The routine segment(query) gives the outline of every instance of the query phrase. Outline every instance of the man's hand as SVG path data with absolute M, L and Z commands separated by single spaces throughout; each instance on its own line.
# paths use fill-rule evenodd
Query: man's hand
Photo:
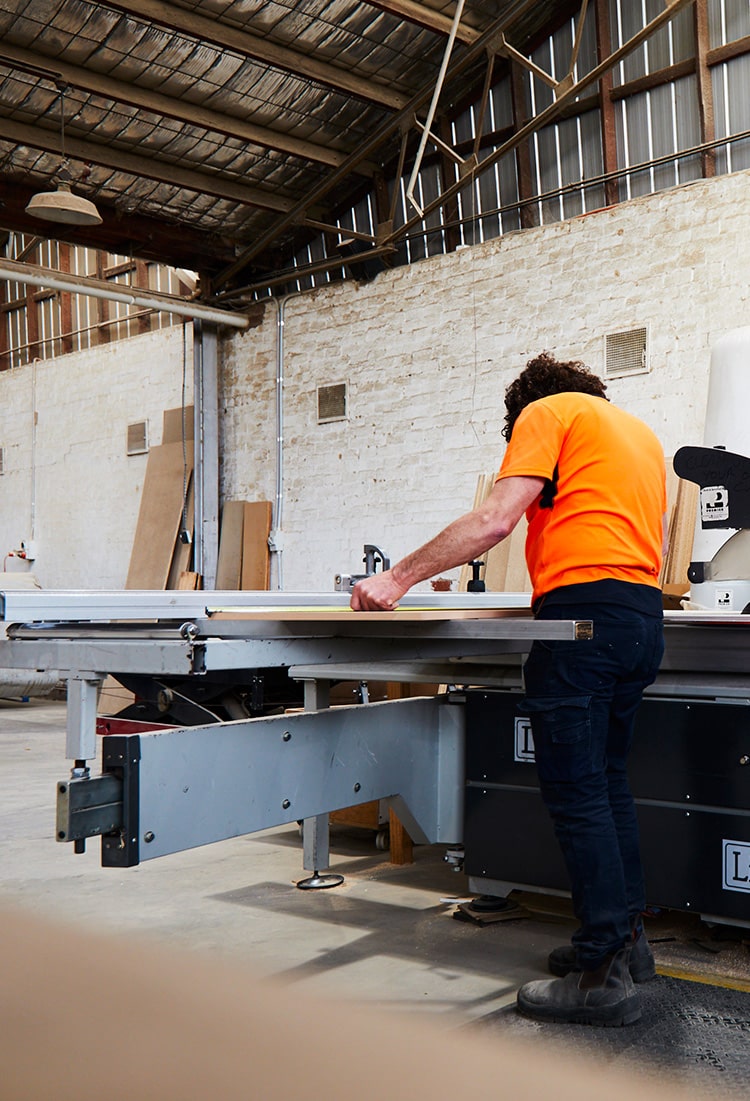
M 510 534 L 524 512 L 543 489 L 546 480 L 540 476 L 512 476 L 497 482 L 483 505 L 453 522 L 434 538 L 396 563 L 391 569 L 364 579 L 355 585 L 350 603 L 354 611 L 389 611 L 394 609 L 402 595 L 415 585 L 442 572 L 473 560 Z
M 397 584 L 393 577 L 392 570 L 387 570 L 363 579 L 353 587 L 350 605 L 354 611 L 392 611 L 407 589 Z

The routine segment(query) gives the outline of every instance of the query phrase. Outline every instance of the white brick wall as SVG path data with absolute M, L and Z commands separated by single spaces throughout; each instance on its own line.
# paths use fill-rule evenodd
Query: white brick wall
M 604 372 L 604 335 L 645 325 L 649 328 L 651 373 L 609 382 L 608 396 L 652 425 L 669 454 L 684 443 L 701 443 L 711 344 L 723 333 L 750 322 L 750 208 L 745 200 L 750 173 L 696 183 L 553 226 L 515 233 L 474 248 L 382 274 L 370 285 L 339 284 L 286 302 L 284 332 L 284 582 L 287 589 L 329 589 L 336 571 L 359 571 L 364 542 L 378 543 L 394 560 L 428 538 L 472 503 L 477 473 L 498 467 L 502 452 L 503 392 L 529 357 L 544 349 Z M 225 421 L 224 494 L 240 497 L 248 488 L 273 498 L 273 407 L 238 413 L 251 388 L 238 380 L 237 363 L 255 378 L 253 402 L 270 400 L 275 372 L 275 309 L 269 307 L 261 328 L 227 339 L 224 364 L 233 366 L 227 390 L 240 386 L 232 416 Z M 349 382 L 349 421 L 317 426 L 316 386 L 344 380 Z
M 5 472 L 0 479 L 0 550 L 3 556 L 31 537 L 32 522 L 39 555 L 31 567 L 6 559 L 6 568 L 30 568 L 45 588 L 120 588 L 125 584 L 140 500 L 147 455 L 126 456 L 127 424 L 147 419 L 151 445 L 161 443 L 163 409 L 180 407 L 182 383 L 182 326 L 176 327 L 0 373 L 0 446 L 5 447 Z M 187 328 L 188 401 L 192 403 L 192 334 Z M 32 439 L 32 393 L 36 395 L 36 437 Z M 32 443 L 36 453 L 32 476 Z
M 339 284 L 287 300 L 284 308 L 283 575 L 286 590 L 329 590 L 337 571 L 359 572 L 365 542 L 374 542 L 397 559 L 471 505 L 478 473 L 496 468 L 502 455 L 503 393 L 528 358 L 544 349 L 603 371 L 604 334 L 647 325 L 650 333 L 651 373 L 610 382 L 609 397 L 653 426 L 669 454 L 682 444 L 702 442 L 710 349 L 718 336 L 750 322 L 750 207 L 746 199 L 750 173 L 741 173 L 642 198 L 565 223 L 529 230 L 382 274 L 371 284 Z M 125 425 L 148 416 L 154 443 L 160 438 L 162 410 L 180 404 L 182 329 L 177 328 L 37 365 L 37 471 L 36 530 L 40 552 L 35 571 L 47 587 L 124 585 L 146 459 L 125 457 Z M 277 305 L 267 304 L 261 323 L 245 332 L 225 334 L 220 344 L 221 488 L 223 499 L 275 499 Z M 0 446 L 6 447 L 6 474 L 0 477 L 0 536 L 4 553 L 29 536 L 31 367 L 0 374 Z M 349 385 L 349 420 L 317 425 L 316 387 L 344 381 Z

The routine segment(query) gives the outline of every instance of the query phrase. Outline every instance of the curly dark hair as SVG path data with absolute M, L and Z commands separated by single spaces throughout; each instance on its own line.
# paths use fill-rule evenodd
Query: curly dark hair
M 561 392 L 577 392 L 590 394 L 609 400 L 605 396 L 606 384 L 580 361 L 559 362 L 546 351 L 528 362 L 524 370 L 507 388 L 505 394 L 506 417 L 502 434 L 506 440 L 510 440 L 514 424 L 525 407 L 533 401 Z

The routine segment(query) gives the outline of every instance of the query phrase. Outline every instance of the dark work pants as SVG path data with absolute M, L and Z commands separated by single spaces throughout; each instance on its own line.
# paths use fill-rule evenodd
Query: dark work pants
M 552 818 L 570 878 L 574 911 L 581 927 L 572 937 L 581 967 L 592 970 L 627 942 L 645 903 L 636 814 L 626 771 L 636 713 L 645 687 L 654 681 L 664 649 L 662 619 L 613 604 L 542 605 L 537 619 L 591 619 L 594 624 L 594 639 L 579 641 L 535 641 L 524 667 L 525 695 L 521 710 L 530 716 L 542 798 Z

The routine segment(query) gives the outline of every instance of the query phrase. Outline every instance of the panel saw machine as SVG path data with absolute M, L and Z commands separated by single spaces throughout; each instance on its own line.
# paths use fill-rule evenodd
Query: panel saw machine
M 522 658 L 535 638 L 566 638 L 584 646 L 593 629 L 588 621 L 534 621 L 527 594 L 409 594 L 394 613 L 352 613 L 348 593 L 0 591 L 4 637 L 0 643 L 0 666 L 54 670 L 68 682 L 66 749 L 72 772 L 58 783 L 57 837 L 81 849 L 89 838 L 100 838 L 102 865 L 121 868 L 220 840 L 290 823 L 304 823 L 303 865 L 314 887 L 341 881 L 321 874 L 329 867 L 328 812 L 386 799 L 417 843 L 442 844 L 452 862 L 462 858 L 472 892 L 503 897 L 514 888 L 566 894 L 566 876 L 537 785 L 531 734 L 520 712 Z M 666 657 L 639 715 L 632 779 L 638 806 L 650 904 L 689 911 L 732 924 L 750 924 L 750 616 L 704 610 L 665 613 Z M 303 711 L 97 736 L 97 698 L 104 677 L 138 675 L 175 688 L 215 674 L 229 680 L 252 668 L 278 668 L 303 685 Z M 438 683 L 448 687 L 437 695 L 328 708 L 330 685 L 341 680 Z
M 348 608 L 352 576 L 339 575 L 335 593 L 72 591 L 0 591 L 0 668 L 54 671 L 67 682 L 66 756 L 72 763 L 70 775 L 58 783 L 57 837 L 81 851 L 88 838 L 100 838 L 103 866 L 126 867 L 182 850 L 289 823 L 303 822 L 303 867 L 313 874 L 298 885 L 331 886 L 342 878 L 328 875 L 328 812 L 377 800 L 389 802 L 415 842 L 445 845 L 448 858 L 467 873 L 470 891 L 501 898 L 514 889 L 567 894 L 567 875 L 538 789 L 531 729 L 521 712 L 522 660 L 534 639 L 566 638 L 584 647 L 593 634 L 590 621 L 534 621 L 527 593 L 409 593 L 393 613 L 354 613 Z M 677 473 L 701 486 L 688 606 L 665 614 L 666 655 L 639 712 L 630 769 L 639 818 L 649 904 L 700 914 L 713 921 L 750 926 L 750 614 L 750 458 L 744 456 L 750 328 L 728 334 L 712 352 L 704 447 L 682 447 L 674 459 Z M 109 674 L 154 703 L 164 722 L 97 736 L 97 702 L 103 681 Z M 303 710 L 268 716 L 261 705 L 222 715 L 214 703 L 228 685 L 247 693 L 257 669 L 286 688 L 296 684 Z M 341 681 L 439 683 L 447 689 L 438 695 L 329 707 L 331 685 Z M 364 563 L 371 572 L 388 560 L 378 547 L 367 545 Z
M 349 593 L 111 592 L 0 592 L 0 613 L 7 635 L 0 645 L 1 666 L 55 670 L 67 683 L 66 755 L 73 763 L 71 777 L 59 783 L 57 837 L 82 848 L 87 837 L 102 836 L 102 864 L 122 867 L 198 845 L 291 822 L 314 820 L 321 840 L 317 852 L 305 857 L 314 872 L 328 864 L 321 818 L 329 811 L 389 798 L 415 841 L 458 841 L 461 831 L 463 733 L 459 709 L 451 705 L 451 695 L 327 709 L 329 681 L 342 679 L 342 663 L 358 663 L 362 680 L 375 669 L 380 680 L 423 679 L 443 682 L 504 677 L 504 671 L 484 666 L 484 655 L 522 651 L 534 637 L 571 637 L 590 630 L 590 624 L 537 625 L 529 615 L 527 595 L 486 598 L 454 596 L 449 607 L 433 594 L 408 597 L 394 614 L 351 612 Z M 154 682 L 153 697 L 165 689 L 189 701 L 198 698 L 195 686 L 212 677 L 241 680 L 247 669 L 279 669 L 293 673 L 302 665 L 324 670 L 321 676 L 302 674 L 305 708 L 302 713 L 199 723 L 96 738 L 97 698 L 105 677 Z M 97 740 L 102 743 L 102 775 L 91 776 L 91 763 L 98 755 Z

